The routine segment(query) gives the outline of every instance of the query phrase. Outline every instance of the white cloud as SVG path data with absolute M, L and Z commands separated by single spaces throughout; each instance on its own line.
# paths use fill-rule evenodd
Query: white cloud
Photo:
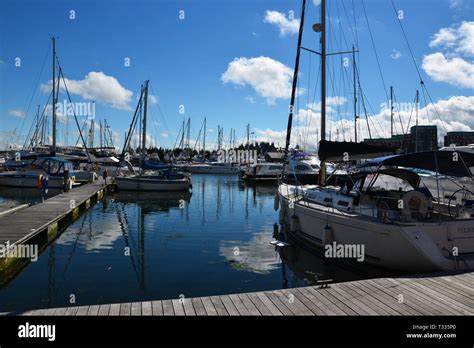
M 157 96 L 150 94 L 148 97 L 149 102 L 154 105 L 158 103 L 158 99 Z
M 463 0 L 449 0 L 450 8 L 454 8 L 455 9 L 461 7 L 463 3 Z
M 169 134 L 165 132 L 161 133 L 161 136 L 165 138 L 168 138 L 169 136 Z
M 437 52 L 424 56 L 422 66 L 425 71 L 433 80 L 448 83 L 455 86 L 466 88 L 474 88 L 474 61 L 469 58 L 474 57 L 474 22 L 463 21 L 461 24 L 455 25 L 448 28 L 441 28 L 432 38 L 429 44 L 430 48 L 439 48 L 442 52 Z
M 464 54 L 468 56 L 474 56 L 474 21 L 469 22 L 464 20 L 460 25 L 455 25 L 448 28 L 443 28 L 438 31 L 433 37 L 429 44 L 430 47 L 433 48 L 438 47 L 446 49 L 451 49 L 455 52 L 459 54 Z
M 237 58 L 230 62 L 226 71 L 222 74 L 221 79 L 224 83 L 232 83 L 239 86 L 249 85 L 261 96 L 266 99 L 267 103 L 272 104 L 277 99 L 286 99 L 290 97 L 291 93 L 291 83 L 293 75 L 293 70 L 279 61 L 273 59 L 268 57 L 260 56 L 262 57 L 248 58 L 245 57 Z M 303 93 L 303 88 L 299 93 Z
M 124 110 L 132 110 L 129 104 L 132 98 L 133 92 L 123 87 L 115 77 L 106 75 L 102 72 L 96 72 L 92 71 L 87 74 L 83 80 L 75 80 L 65 79 L 68 90 L 70 94 L 82 96 L 81 97 L 86 100 L 92 100 L 110 105 L 112 108 Z M 42 90 L 46 92 L 50 92 L 52 83 L 50 80 L 47 85 L 41 85 Z M 64 85 L 61 80 L 61 88 L 64 92 Z
M 254 97 L 250 96 L 246 96 L 245 99 L 246 100 L 250 103 L 253 104 L 257 103 L 256 102 Z
M 284 36 L 288 34 L 294 34 L 298 33 L 299 29 L 300 21 L 299 19 L 294 19 L 287 18 L 285 14 L 277 11 L 273 11 L 267 10 L 265 13 L 264 22 L 275 25 L 279 28 L 280 36 Z
M 402 55 L 401 52 L 395 49 L 393 49 L 391 54 L 390 55 L 391 58 L 395 60 L 399 59 Z
M 25 117 L 25 112 L 21 110 L 15 109 L 11 110 L 8 110 L 8 114 L 14 117 L 22 118 Z
M 445 132 L 456 131 L 465 131 L 474 130 L 474 96 L 454 96 L 447 99 L 437 101 L 435 105 L 431 104 L 419 109 L 419 125 L 438 125 L 438 141 L 442 143 Z M 320 113 L 310 109 L 300 109 L 297 113 L 292 136 L 292 146 L 296 146 L 297 128 L 304 139 L 308 139 L 306 145 L 309 150 L 316 150 L 317 142 L 320 138 Z M 349 141 L 354 139 L 354 124 L 353 119 L 335 119 L 329 116 L 326 125 L 328 140 L 331 133 L 331 140 Z M 372 137 L 389 137 L 390 127 L 390 110 L 383 107 L 377 115 L 369 115 L 369 124 L 371 128 Z M 286 130 L 276 130 L 268 128 L 261 130 L 256 128 L 257 141 L 268 141 L 285 146 Z M 414 111 L 409 109 L 404 109 L 399 112 L 404 128 L 408 126 L 411 114 L 410 127 L 415 124 Z M 360 118 L 358 125 L 359 140 L 369 137 L 365 118 Z M 394 127 L 396 135 L 402 133 L 397 111 Z M 306 127 L 308 119 L 311 119 L 310 126 Z M 438 118 L 438 112 L 442 119 Z
M 448 58 L 441 52 L 436 53 L 425 56 L 423 60 L 422 66 L 425 71 L 433 80 L 448 83 L 455 86 L 469 88 L 474 88 L 474 64 L 458 57 Z

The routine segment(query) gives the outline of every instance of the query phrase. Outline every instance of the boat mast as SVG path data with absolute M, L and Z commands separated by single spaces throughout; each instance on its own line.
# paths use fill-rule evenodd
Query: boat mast
M 294 71 L 291 97 L 289 111 L 286 140 L 285 147 L 285 153 L 288 153 L 289 148 L 290 144 L 292 124 L 293 115 L 294 111 L 294 107 L 296 92 L 298 74 L 299 66 L 301 45 L 304 26 L 304 20 L 306 4 L 306 0 L 303 0 L 302 5 L 300 24 L 298 38 L 296 57 Z
M 415 137 L 415 152 L 418 152 L 418 115 L 419 109 L 418 111 L 419 99 L 419 91 L 417 88 L 416 93 L 416 120 Z
M 394 134 L 393 129 L 393 123 L 394 113 L 393 96 L 393 86 L 390 86 L 390 113 L 391 131 L 391 136 L 392 138 Z
M 146 153 L 146 130 L 147 112 L 147 108 L 148 90 L 148 86 L 149 80 L 147 80 L 146 82 L 145 80 L 144 95 L 144 106 L 143 117 L 143 121 L 142 132 L 143 130 L 142 137 L 142 142 L 141 146 L 142 146 L 141 167 L 143 166 L 143 163 L 145 159 Z
M 357 100 L 356 81 L 356 67 L 355 54 L 355 50 L 354 46 L 352 46 L 352 50 L 353 68 L 353 84 L 354 104 L 354 127 L 355 142 L 357 142 L 357 118 L 358 120 L 357 111 Z
M 326 17 L 326 9 L 325 11 L 326 4 L 326 0 L 321 0 L 321 22 L 320 26 L 316 25 L 312 27 L 316 31 L 320 30 L 321 34 L 321 97 L 321 137 L 320 141 L 324 141 L 326 138 Z M 326 164 L 324 158 L 320 164 L 319 178 L 319 182 L 322 186 L 324 184 L 326 177 Z
M 56 76 L 56 66 L 55 62 L 56 58 L 56 52 L 55 37 L 52 37 L 53 52 L 52 59 L 53 66 L 52 67 L 52 122 L 52 151 L 54 156 L 56 153 L 56 88 L 55 84 Z
M 205 159 L 206 155 L 205 149 L 206 143 L 206 118 L 204 118 L 204 125 L 203 142 L 203 159 Z

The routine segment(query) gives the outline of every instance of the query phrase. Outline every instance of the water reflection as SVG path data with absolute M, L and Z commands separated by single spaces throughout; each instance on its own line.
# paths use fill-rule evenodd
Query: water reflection
M 269 247 L 270 243 L 273 239 L 271 229 L 269 229 L 264 231 L 255 233 L 250 240 L 242 243 L 242 241 L 221 241 L 219 248 L 219 255 L 225 257 L 228 265 L 236 270 L 253 272 L 263 274 L 268 274 L 273 270 L 278 269 L 280 259 L 277 252 L 273 248 Z
M 339 281 L 364 278 L 368 275 L 329 263 L 305 246 L 292 240 L 276 223 L 278 215 L 273 206 L 276 186 L 242 185 L 235 176 L 193 175 L 193 194 L 117 192 L 107 196 L 77 220 L 42 253 L 36 263 L 31 263 L 10 283 L 0 290 L 0 307 L 4 310 L 18 310 L 51 306 L 57 307 L 70 305 L 68 296 L 75 293 L 77 305 L 83 305 L 176 298 L 183 293 L 186 297 L 207 296 L 242 292 L 267 290 L 311 284 L 317 280 L 330 278 Z M 289 242 L 292 246 L 277 249 L 270 243 L 275 237 Z

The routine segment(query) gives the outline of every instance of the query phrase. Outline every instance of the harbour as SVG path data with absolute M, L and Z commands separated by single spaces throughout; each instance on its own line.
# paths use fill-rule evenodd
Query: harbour
M 184 1 L 178 4 L 160 0 L 88 4 L 73 0 L 66 5 L 47 0 L 32 4 L 7 0 L 0 7 L 0 32 L 17 27 L 20 14 L 26 35 L 14 33 L 1 37 L 0 74 L 0 325 L 8 334 L 5 344 L 33 339 L 63 342 L 78 321 L 92 320 L 88 334 L 104 330 L 98 342 L 126 342 L 125 329 L 143 333 L 142 322 L 163 323 L 158 334 L 179 340 L 218 340 L 232 330 L 240 331 L 235 343 L 259 329 L 258 342 L 286 342 L 294 337 L 318 344 L 320 337 L 333 342 L 365 343 L 389 337 L 392 342 L 467 343 L 466 325 L 474 316 L 474 99 L 468 71 L 474 53 L 472 5 L 463 0 L 442 0 L 429 4 L 404 0 L 312 0 L 257 2 Z M 177 334 L 177 317 L 221 317 L 231 317 L 196 339 L 196 328 Z M 271 330 L 252 324 L 261 317 L 280 317 Z M 239 330 L 228 323 L 250 317 Z M 294 329 L 284 325 L 311 316 Z M 49 9 L 41 22 L 36 18 L 43 6 Z

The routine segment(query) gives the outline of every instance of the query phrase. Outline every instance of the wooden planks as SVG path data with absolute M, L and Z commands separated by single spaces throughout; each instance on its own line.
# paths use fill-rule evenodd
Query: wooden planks
M 123 316 L 138 315 L 175 316 L 264 316 L 338 315 L 474 315 L 474 273 L 464 273 L 464 274 L 423 277 L 381 278 L 334 284 L 326 288 L 306 287 L 269 291 L 194 298 L 172 299 L 160 301 L 152 301 L 71 307 L 32 310 L 14 314 L 25 315 L 67 315 L 108 316 L 119 315 Z
M 4 244 L 8 241 L 12 244 L 17 242 L 24 243 L 40 232 L 48 228 L 48 226 L 57 222 L 71 213 L 73 209 L 79 207 L 104 188 L 99 180 L 95 182 L 83 185 L 68 192 L 59 194 L 47 200 L 43 203 L 33 205 L 17 212 L 0 217 L 0 244 Z

